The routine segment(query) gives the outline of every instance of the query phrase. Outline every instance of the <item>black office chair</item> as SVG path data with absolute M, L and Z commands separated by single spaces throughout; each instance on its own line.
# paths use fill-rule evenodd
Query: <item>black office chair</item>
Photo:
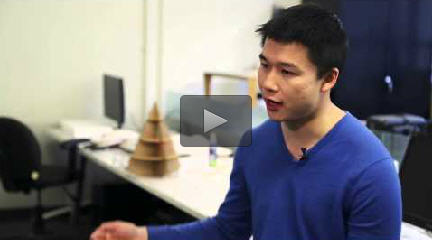
M 33 190 L 37 190 L 37 203 L 34 209 L 34 218 L 32 224 L 32 235 L 36 236 L 45 232 L 42 216 L 43 212 L 41 200 L 41 194 L 42 190 L 49 187 L 60 186 L 64 187 L 72 183 L 80 182 L 76 195 L 68 193 L 74 203 L 75 208 L 79 208 L 82 190 L 82 177 L 83 175 L 76 163 L 76 157 L 77 145 L 81 140 L 64 143 L 63 147 L 69 148 L 70 152 L 69 161 L 69 166 L 46 166 L 41 164 L 41 150 L 38 142 L 30 129 L 21 122 L 10 118 L 0 117 L 0 179 L 2 180 L 4 188 L 6 192 L 21 192 L 27 194 Z
M 432 170 L 432 130 L 429 125 L 424 131 L 413 133 L 411 137 L 403 160 L 399 171 L 399 175 L 401 184 L 401 188 L 403 208 L 403 220 L 406 222 L 411 223 L 432 232 L 432 207 L 431 203 L 432 191 L 432 182 L 430 178 Z

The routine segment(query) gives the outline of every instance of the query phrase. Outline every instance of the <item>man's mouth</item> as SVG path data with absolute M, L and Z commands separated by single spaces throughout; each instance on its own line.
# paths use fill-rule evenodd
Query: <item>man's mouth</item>
M 268 98 L 264 98 L 265 102 L 266 102 L 267 110 L 270 111 L 278 111 L 281 107 L 282 109 L 283 103 L 284 102 L 273 100 Z

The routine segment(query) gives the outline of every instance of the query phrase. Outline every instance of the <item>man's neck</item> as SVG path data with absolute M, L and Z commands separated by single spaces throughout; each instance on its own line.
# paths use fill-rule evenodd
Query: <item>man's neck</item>
M 307 148 L 311 148 L 331 130 L 339 120 L 340 120 L 345 116 L 345 112 L 340 109 L 331 102 L 329 102 L 328 106 L 323 106 L 321 110 L 303 119 L 294 121 L 285 121 L 281 122 L 281 127 L 287 147 L 291 150 L 290 148 L 298 148 L 302 147 Z

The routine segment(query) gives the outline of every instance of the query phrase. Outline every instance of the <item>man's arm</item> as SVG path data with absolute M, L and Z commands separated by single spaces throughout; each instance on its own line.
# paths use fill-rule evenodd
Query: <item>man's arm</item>
M 397 175 L 391 159 L 383 159 L 366 168 L 354 181 L 348 196 L 348 203 L 347 236 L 347 240 L 400 240 L 401 215 L 401 196 L 399 179 Z
M 251 232 L 250 202 L 242 165 L 247 158 L 246 154 L 247 148 L 239 147 L 237 150 L 230 178 L 230 188 L 228 193 L 216 216 L 204 220 L 191 223 L 167 226 L 151 226 L 147 227 L 148 235 L 149 240 L 170 240 L 174 239 L 179 240 L 245 240 L 249 239 Z

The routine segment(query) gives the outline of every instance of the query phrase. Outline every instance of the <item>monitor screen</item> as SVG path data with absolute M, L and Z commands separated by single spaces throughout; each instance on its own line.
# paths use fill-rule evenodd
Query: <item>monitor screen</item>
M 430 177 L 432 174 L 432 134 L 420 133 L 412 136 L 409 143 L 405 156 L 402 162 L 399 174 L 401 183 L 403 210 L 403 220 L 432 231 L 432 181 Z
M 104 104 L 105 116 L 113 120 L 117 121 L 117 127 L 120 129 L 124 121 L 125 116 L 124 111 L 124 98 L 123 79 L 119 77 L 114 76 L 105 74 L 103 77 L 104 85 L 103 84 L 104 92 Z

